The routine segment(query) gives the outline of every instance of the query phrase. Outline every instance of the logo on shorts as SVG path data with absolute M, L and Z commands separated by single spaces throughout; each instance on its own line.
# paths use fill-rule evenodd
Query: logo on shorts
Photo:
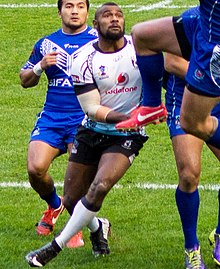
M 135 154 L 133 154 L 130 156 L 129 157 L 130 164 L 132 164 L 135 158 Z
M 133 141 L 134 140 L 126 140 L 122 146 L 123 148 L 131 150 L 129 149 L 131 149 L 131 145 Z
M 196 79 L 201 80 L 204 78 L 204 74 L 201 70 L 197 69 L 196 69 L 194 73 Z
M 32 136 L 38 136 L 40 134 L 40 130 L 41 129 L 37 128 L 33 131 Z
M 73 144 L 71 153 L 74 154 L 78 153 L 77 152 L 78 141 L 75 140 Z
M 177 116 L 176 117 L 175 121 L 176 129 L 182 128 L 180 126 L 180 116 L 179 115 Z

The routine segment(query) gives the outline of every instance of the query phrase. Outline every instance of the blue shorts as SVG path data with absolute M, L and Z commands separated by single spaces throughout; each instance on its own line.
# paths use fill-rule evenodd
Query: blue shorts
M 84 116 L 82 112 L 78 113 L 54 112 L 47 111 L 43 111 L 38 114 L 34 129 L 31 131 L 30 141 L 34 141 L 39 140 L 44 142 L 55 148 L 59 149 L 62 153 L 66 153 L 68 148 L 68 144 L 73 142 L 78 127 L 83 120 Z
M 167 120 L 167 124 L 169 131 L 170 136 L 171 138 L 176 136 L 186 134 L 182 129 L 180 125 L 180 108 L 179 106 L 175 106 L 173 110 L 171 110 L 167 108 L 168 115 Z
M 183 80 L 175 76 L 168 73 L 163 73 L 166 74 L 166 82 L 164 85 L 165 90 L 166 88 L 165 98 L 165 102 L 168 114 L 167 123 L 167 125 L 169 129 L 170 136 L 171 138 L 174 136 L 185 134 L 180 125 L 180 110 L 183 96 L 184 88 L 186 83 L 185 80 Z
M 199 23 L 195 33 L 193 47 L 196 47 L 192 51 L 189 67 L 186 77 L 186 80 L 189 85 L 189 90 L 196 93 L 203 95 L 212 97 L 216 97 L 220 96 L 220 46 L 213 43 L 207 42 L 202 35 Z
M 181 109 L 180 105 L 168 106 L 166 105 L 168 113 L 167 124 L 167 125 L 169 129 L 169 133 L 171 138 L 176 136 L 186 134 L 182 129 L 180 125 L 180 109 Z M 220 103 L 217 105 L 216 105 L 211 114 L 219 119 L 220 119 Z

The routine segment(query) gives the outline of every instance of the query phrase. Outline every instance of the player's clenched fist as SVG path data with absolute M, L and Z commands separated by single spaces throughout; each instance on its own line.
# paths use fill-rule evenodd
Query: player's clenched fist
M 50 53 L 49 53 L 44 56 L 41 61 L 41 68 L 44 70 L 48 68 L 53 65 L 56 65 L 57 61 L 57 55 L 60 53 L 55 51 Z

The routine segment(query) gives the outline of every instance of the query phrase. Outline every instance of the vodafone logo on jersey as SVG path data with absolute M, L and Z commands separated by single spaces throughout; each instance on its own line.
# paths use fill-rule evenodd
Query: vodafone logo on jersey
M 119 74 L 116 79 L 116 85 L 118 86 L 120 86 L 113 89 L 106 91 L 106 94 L 113 94 L 128 93 L 132 92 L 137 91 L 138 87 L 137 86 L 129 87 L 128 87 L 127 83 L 128 85 L 129 79 L 129 75 L 127 73 L 123 72 Z M 123 87 L 120 87 L 121 85 Z
M 126 93 L 130 93 L 136 91 L 137 91 L 138 87 L 137 89 L 137 86 L 133 86 L 135 87 L 125 87 L 112 89 L 105 92 L 107 94 L 117 94 Z
M 123 72 L 122 74 L 121 72 L 117 78 L 116 83 L 117 81 L 117 85 L 121 86 L 127 84 L 129 80 L 129 78 L 128 74 Z

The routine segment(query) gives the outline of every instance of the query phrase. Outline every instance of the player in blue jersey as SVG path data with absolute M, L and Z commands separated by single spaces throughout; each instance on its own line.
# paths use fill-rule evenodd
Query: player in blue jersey
M 143 127 L 140 131 L 126 132 L 120 132 L 116 130 L 115 123 L 127 118 L 126 114 L 131 111 L 140 104 L 142 88 L 142 83 L 139 71 L 136 64 L 135 53 L 131 37 L 124 35 L 124 17 L 121 9 L 115 3 L 109 2 L 97 9 L 93 23 L 99 34 L 99 40 L 83 47 L 75 61 L 72 74 L 75 84 L 76 93 L 82 107 L 86 115 L 81 127 L 79 128 L 69 162 L 65 179 L 65 187 L 68 189 L 76 188 L 79 184 L 83 184 L 86 188 L 82 191 L 83 197 L 78 201 L 80 195 L 75 192 L 70 192 L 63 198 L 70 200 L 70 204 L 75 204 L 73 214 L 62 232 L 50 243 L 41 248 L 30 253 L 25 257 L 30 266 L 40 267 L 45 265 L 59 253 L 65 246 L 71 236 L 72 236 L 85 226 L 89 227 L 95 225 L 94 218 L 98 213 L 106 196 L 111 189 L 125 173 L 129 168 L 138 154 L 144 143 L 147 139 Z M 109 254 L 108 243 L 101 226 L 98 232 L 101 239 L 102 254 Z M 94 240 L 93 251 L 96 255 L 96 242 Z
M 27 167 L 30 183 L 32 187 L 48 205 L 48 206 L 37 226 L 36 230 L 39 235 L 48 235 L 53 231 L 55 222 L 64 209 L 63 198 L 57 195 L 53 180 L 48 171 L 50 165 L 55 158 L 68 151 L 70 153 L 72 148 L 73 142 L 77 129 L 83 118 L 84 114 L 75 95 L 73 88 L 73 84 L 70 75 L 70 68 L 72 64 L 72 54 L 87 42 L 97 38 L 96 31 L 87 25 L 87 21 L 89 5 L 89 0 L 58 0 L 58 14 L 61 19 L 62 24 L 62 28 L 51 34 L 40 39 L 35 45 L 31 55 L 26 63 L 22 68 L 20 73 L 21 85 L 25 88 L 32 87 L 37 85 L 43 72 L 47 75 L 48 85 L 46 99 L 42 110 L 38 115 L 36 123 L 31 135 L 28 150 L 28 158 Z M 69 247 L 80 246 L 84 244 L 81 233 L 69 242 Z M 72 210 L 67 208 L 69 212 Z
M 199 242 L 197 236 L 197 225 L 199 206 L 199 196 L 198 187 L 201 168 L 201 153 L 204 142 L 200 139 L 184 132 L 180 125 L 180 110 L 183 96 L 184 88 L 186 84 L 185 77 L 188 67 L 188 62 L 182 58 L 170 54 L 166 54 L 165 61 L 165 68 L 169 73 L 165 72 L 163 85 L 166 90 L 166 94 L 165 97 L 168 114 L 167 125 L 168 125 L 174 153 L 176 161 L 177 169 L 179 176 L 179 183 L 176 192 L 176 202 L 180 216 L 185 242 L 185 263 L 187 269 L 204 269 L 205 267 L 201 255 Z M 178 34 L 181 38 L 180 48 L 185 59 L 189 60 L 192 49 L 191 50 L 191 45 L 193 42 L 193 36 L 199 20 L 198 21 L 199 9 L 197 8 L 193 8 L 183 13 L 181 17 L 175 19 L 176 25 L 176 29 L 178 29 Z M 220 161 L 220 150 L 210 145 L 208 146 Z M 217 105 L 211 113 L 218 118 L 220 118 L 220 105 Z M 220 228 L 220 221 L 217 226 Z
M 200 246 L 197 234 L 197 224 L 200 198 L 198 188 L 199 180 L 201 169 L 201 153 L 204 141 L 196 137 L 184 132 L 180 125 L 180 110 L 184 88 L 186 83 L 184 79 L 188 66 L 188 62 L 178 56 L 166 55 L 165 60 L 165 68 L 174 74 L 164 74 L 166 83 L 163 85 L 166 90 L 165 100 L 168 113 L 167 123 L 171 139 L 179 177 L 179 183 L 175 193 L 177 207 L 180 215 L 185 242 L 185 260 L 186 268 L 195 269 L 201 269 L 205 268 L 200 251 Z M 220 105 L 217 105 L 211 114 L 220 119 Z M 220 161 L 220 150 L 210 145 L 208 146 Z M 178 78 L 174 73 L 182 76 L 182 79 Z M 217 227 L 220 227 L 220 223 L 219 221 Z
M 202 139 L 215 147 L 220 148 L 220 127 L 219 120 L 215 117 L 210 115 L 211 110 L 220 100 L 219 62 L 220 52 L 219 46 L 220 40 L 220 0 L 200 0 L 200 15 L 198 25 L 194 34 L 193 47 L 189 68 L 186 76 L 187 86 L 185 87 L 181 111 L 180 123 L 182 127 L 185 131 Z M 117 129 L 125 129 L 134 128 L 161 120 L 162 107 L 161 103 L 161 88 L 162 84 L 161 79 L 163 71 L 163 51 L 172 53 L 178 56 L 182 56 L 177 31 L 172 17 L 165 17 L 156 20 L 148 21 L 135 25 L 132 30 L 132 34 L 137 54 L 137 61 L 143 81 L 144 96 L 143 101 L 143 105 L 135 111 L 130 119 L 117 125 Z

